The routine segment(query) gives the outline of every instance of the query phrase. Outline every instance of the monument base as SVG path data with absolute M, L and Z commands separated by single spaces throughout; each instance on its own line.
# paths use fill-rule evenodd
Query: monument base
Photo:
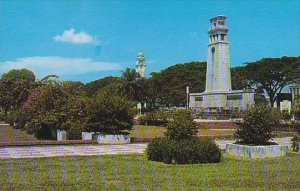
M 193 93 L 189 94 L 189 107 L 193 110 L 199 110 L 201 109 L 205 112 L 209 112 L 227 110 L 236 110 L 245 111 L 249 105 L 254 105 L 254 90 L 250 89 L 249 90 L 245 90 L 223 91 L 217 91 L 198 93 Z

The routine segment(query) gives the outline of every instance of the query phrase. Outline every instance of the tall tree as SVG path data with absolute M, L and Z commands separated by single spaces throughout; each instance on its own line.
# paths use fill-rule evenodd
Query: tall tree
M 190 92 L 196 93 L 197 92 L 204 92 L 205 86 L 206 62 L 188 62 L 190 63 L 177 64 L 169 67 L 165 69 L 160 72 L 154 73 L 151 74 L 151 78 L 149 80 L 151 81 L 149 89 L 153 94 L 151 97 L 153 101 L 155 99 L 162 104 L 177 106 L 184 105 L 186 104 L 186 86 L 190 86 Z
M 137 100 L 139 95 L 138 94 L 138 84 L 139 74 L 133 69 L 127 68 L 123 73 L 121 78 L 122 86 L 122 90 L 124 94 L 125 95 L 131 100 Z
M 6 73 L 4 73 L 0 81 L 0 106 L 2 110 L 5 114 L 6 115 L 9 110 L 13 111 L 21 107 L 22 105 L 27 99 L 32 89 L 34 89 L 36 84 L 35 83 L 35 75 L 31 71 L 26 69 L 22 69 L 18 70 L 14 69 Z
M 103 90 L 108 91 L 114 94 L 120 94 L 121 86 L 121 79 L 122 78 L 113 76 L 109 76 L 85 84 L 85 89 L 87 93 L 88 96 L 93 96 L 97 94 L 97 92 L 101 91 Z
M 252 87 L 249 84 L 249 80 L 248 80 L 246 75 L 247 71 L 245 67 L 246 66 L 239 66 L 231 68 L 231 74 L 232 90 L 238 90 L 248 88 Z
M 299 73 L 300 69 L 300 57 L 284 57 L 280 58 L 265 58 L 255 62 L 247 63 L 246 64 L 247 78 L 250 84 L 260 92 L 263 93 L 263 92 L 267 93 L 270 98 L 270 102 L 272 107 L 273 107 L 276 100 L 276 94 L 281 92 L 284 87 L 293 82 L 300 77 Z

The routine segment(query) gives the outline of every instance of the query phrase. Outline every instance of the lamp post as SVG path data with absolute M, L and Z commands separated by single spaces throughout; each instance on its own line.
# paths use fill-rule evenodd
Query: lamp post
M 187 99 L 187 103 L 186 108 L 188 111 L 189 105 L 189 86 L 187 86 L 186 89 Z

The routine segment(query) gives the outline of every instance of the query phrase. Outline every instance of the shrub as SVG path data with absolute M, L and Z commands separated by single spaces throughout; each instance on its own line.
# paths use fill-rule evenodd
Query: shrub
M 88 110 L 89 110 L 88 114 L 87 123 L 87 130 L 93 132 L 99 132 L 103 134 L 117 134 L 121 133 L 126 130 L 131 130 L 133 126 L 134 106 L 132 102 L 122 96 L 111 95 L 107 92 L 100 92 L 94 97 L 90 100 Z
M 165 126 L 168 122 L 168 115 L 167 113 L 163 111 L 159 111 L 158 113 L 150 112 L 146 113 L 145 116 L 141 116 L 139 119 L 140 124 L 145 125 L 163 126 Z
M 280 125 L 280 116 L 278 112 L 273 108 L 257 105 L 259 106 L 249 107 L 247 111 L 243 116 L 243 120 L 242 121 L 238 123 L 238 127 L 236 132 L 235 133 L 235 137 L 239 139 L 239 143 L 245 144 L 260 145 L 267 145 L 271 143 L 267 143 L 272 136 L 272 129 L 274 128 L 278 128 Z
M 197 132 L 197 128 L 190 111 L 184 110 L 179 110 L 175 112 L 173 116 L 173 120 L 170 121 L 167 126 L 167 130 L 165 134 L 167 138 L 179 141 L 179 140 L 190 139 L 196 136 Z
M 163 162 L 167 163 L 166 159 L 165 161 L 165 156 L 167 156 L 163 153 L 166 153 L 169 144 L 167 143 L 169 142 L 168 139 L 160 137 L 157 137 L 159 138 L 155 138 L 152 142 L 151 141 L 148 145 L 146 150 L 148 157 L 149 160 L 154 161 Z
M 36 135 L 34 136 L 41 139 L 55 139 L 56 130 L 59 129 L 66 130 L 68 133 L 68 138 L 73 139 L 81 139 L 81 133 L 84 129 L 86 124 L 87 108 L 87 102 L 86 98 L 82 95 L 80 95 L 80 91 L 72 91 L 68 83 L 62 83 L 55 82 L 51 83 L 44 84 L 38 89 L 30 95 L 28 99 L 23 105 L 21 109 L 21 116 L 18 120 L 22 127 L 24 127 L 27 133 Z
M 185 164 L 208 163 L 215 163 L 220 162 L 221 158 L 221 151 L 214 141 L 209 139 L 198 139 L 194 138 L 189 140 L 188 139 L 179 141 L 172 140 L 165 138 L 155 138 L 152 142 L 148 144 L 147 150 L 148 159 L 152 161 L 162 162 L 169 164 L 173 163 L 174 164 Z
M 213 140 L 205 139 L 198 139 L 195 137 L 197 132 L 196 125 L 194 122 L 190 111 L 182 110 L 174 113 L 173 120 L 169 122 L 167 128 L 166 136 L 162 138 L 157 138 L 148 144 L 146 152 L 149 160 L 161 162 L 169 164 L 171 163 L 180 164 L 210 163 L 220 162 L 221 157 L 221 153 L 220 149 Z
M 292 140 L 292 150 L 295 152 L 299 152 L 299 147 L 300 137 L 296 135 L 292 138 L 291 142 Z

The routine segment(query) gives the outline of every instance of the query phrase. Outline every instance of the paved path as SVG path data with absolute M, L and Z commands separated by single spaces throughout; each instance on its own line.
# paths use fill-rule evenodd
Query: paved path
M 10 147 L 4 147 L 0 148 L 0 159 L 19 158 L 30 158 L 43 157 L 66 156 L 79 156 L 102 155 L 122 154 L 139 153 L 144 153 L 147 146 L 146 142 L 145 143 L 137 144 L 113 145 L 81 145 L 71 146 L 67 145 L 63 146 L 32 146 Z M 275 138 L 273 141 L 283 145 L 285 145 L 290 147 L 291 143 L 291 137 L 284 138 Z M 216 140 L 217 144 L 223 149 L 225 149 L 227 143 L 233 143 L 235 140 Z
M 30 158 L 43 157 L 66 156 L 77 156 L 100 155 L 124 154 L 137 153 L 142 153 L 146 150 L 147 144 L 128 144 L 124 145 L 87 145 L 65 146 L 32 146 L 12 147 L 0 148 L 0 159 L 15 158 Z

